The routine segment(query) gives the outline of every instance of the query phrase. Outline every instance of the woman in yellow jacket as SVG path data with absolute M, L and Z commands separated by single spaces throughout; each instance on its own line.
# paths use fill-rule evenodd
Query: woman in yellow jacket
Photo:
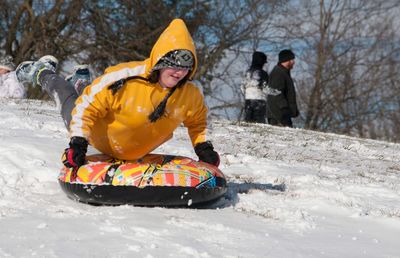
M 195 74 L 197 63 L 194 43 L 186 26 L 182 20 L 174 19 L 161 35 L 153 47 L 149 58 L 143 61 L 136 61 L 123 63 L 107 68 L 104 74 L 93 81 L 83 92 L 79 97 L 74 93 L 65 93 L 65 87 L 70 88 L 61 77 L 55 74 L 55 67 L 54 63 L 36 61 L 25 65 L 21 65 L 18 77 L 22 80 L 29 78 L 60 101 L 62 117 L 70 131 L 71 138 L 69 146 L 65 152 L 63 164 L 70 167 L 78 167 L 84 164 L 88 143 L 103 153 L 120 160 L 135 160 L 143 157 L 171 138 L 175 129 L 182 123 L 188 128 L 188 132 L 196 153 L 200 160 L 218 166 L 219 162 L 219 155 L 214 150 L 211 142 L 206 141 L 207 111 L 203 96 L 197 87 L 189 82 Z M 74 105 L 68 104 L 75 100 Z

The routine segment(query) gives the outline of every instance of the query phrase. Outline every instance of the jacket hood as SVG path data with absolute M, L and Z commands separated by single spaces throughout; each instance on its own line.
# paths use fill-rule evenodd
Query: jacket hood
M 267 61 L 267 57 L 264 53 L 257 51 L 256 51 L 253 53 L 251 67 L 254 68 L 261 69 L 263 66 Z
M 181 49 L 185 49 L 191 51 L 194 57 L 194 61 L 193 70 L 190 71 L 189 79 L 192 79 L 196 71 L 197 67 L 197 59 L 195 47 L 193 40 L 183 20 L 181 19 L 174 19 L 165 30 L 161 34 L 153 47 L 149 58 L 146 60 L 149 65 L 146 69 L 148 76 L 153 68 L 161 58 L 169 52 L 173 50 Z

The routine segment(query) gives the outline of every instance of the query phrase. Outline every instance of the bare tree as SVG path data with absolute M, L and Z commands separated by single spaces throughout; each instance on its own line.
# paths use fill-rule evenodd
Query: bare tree
M 265 20 L 271 13 L 276 1 L 268 0 L 247 0 L 239 2 L 226 0 L 218 1 L 213 0 L 195 1 L 170 1 L 118 0 L 86 3 L 85 7 L 87 14 L 83 22 L 87 25 L 83 34 L 87 44 L 82 47 L 88 52 L 87 59 L 98 62 L 101 71 L 108 64 L 128 60 L 142 60 L 148 56 L 154 43 L 159 35 L 173 18 L 179 17 L 184 19 L 196 43 L 197 52 L 200 65 L 195 78 L 204 82 L 206 95 L 209 89 L 210 78 L 215 68 L 226 54 L 226 50 L 237 50 L 245 44 L 250 44 L 260 30 L 266 27 Z
M 108 66 L 123 61 L 142 60 L 149 56 L 152 47 L 160 34 L 174 17 L 184 18 L 191 32 L 195 32 L 199 25 L 205 18 L 208 7 L 203 1 L 181 1 L 175 0 L 171 1 L 129 0 L 118 0 L 116 1 L 87 2 L 85 5 L 85 15 L 82 21 L 85 26 L 81 32 L 81 51 L 74 54 L 75 58 L 80 61 L 86 62 L 90 62 L 95 69 L 100 72 Z
M 31 0 L 18 1 L 0 0 L 0 12 L 1 24 L 0 34 L 2 39 L 0 43 L 6 54 L 13 56 L 15 63 L 19 63 L 23 61 L 49 54 L 55 55 L 61 60 L 66 59 L 72 52 L 72 38 L 74 37 L 82 8 L 82 1 L 76 0 L 68 0 L 70 1 L 58 0 L 53 1 L 39 0 L 35 1 Z M 39 89 L 31 89 L 28 92 L 30 97 L 44 97 Z
M 214 115 L 218 116 L 218 114 L 226 118 L 233 119 L 240 118 L 240 112 L 243 102 L 240 90 L 240 80 L 248 67 L 249 58 L 254 50 L 267 49 L 272 45 L 273 37 L 265 37 L 266 35 L 270 36 L 270 32 L 274 15 L 285 5 L 285 1 L 263 0 L 256 0 L 234 1 L 225 0 L 221 1 L 210 1 L 211 9 L 208 13 L 206 21 L 195 36 L 199 54 L 201 66 L 196 77 L 200 82 L 203 87 L 203 90 L 209 101 L 210 107 Z
M 30 0 L 20 1 L 16 1 L 0 0 L 2 8 L 0 9 L 1 25 L 1 35 L 6 35 L 5 39 L 1 43 L 6 53 L 12 55 L 17 63 L 34 57 L 38 57 L 45 54 L 52 53 L 63 59 L 72 53 L 69 47 L 69 41 L 76 31 L 75 28 L 79 20 L 80 13 L 82 9 L 82 1 L 75 0 L 65 1 L 61 0 L 51 1 L 40 0 L 34 1 Z
M 304 124 L 305 128 L 370 137 L 368 132 L 371 121 L 386 122 L 385 114 L 393 97 L 389 84 L 396 75 L 388 73 L 389 66 L 388 61 L 392 57 L 399 54 L 399 47 L 393 22 L 395 13 L 394 8 L 400 11 L 400 4 L 395 1 L 366 1 L 350 0 L 346 1 L 332 0 L 320 0 L 319 2 L 313 1 L 300 1 L 291 11 L 282 27 L 287 35 L 286 41 L 290 42 L 300 56 L 300 60 L 304 62 L 300 77 L 297 82 L 300 99 L 305 100 L 302 104 Z M 374 137 L 384 137 L 380 134 L 375 130 Z

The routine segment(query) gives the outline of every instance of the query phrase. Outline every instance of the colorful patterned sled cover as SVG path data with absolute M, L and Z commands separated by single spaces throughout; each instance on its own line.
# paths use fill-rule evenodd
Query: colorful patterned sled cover
M 222 172 L 216 167 L 204 162 L 198 162 L 186 157 L 157 154 L 150 154 L 139 160 L 133 161 L 124 161 L 112 159 L 105 155 L 97 155 L 87 156 L 88 164 L 80 167 L 78 171 L 63 166 L 58 179 L 61 186 L 70 198 L 86 203 L 97 204 L 109 204 L 113 205 L 126 204 L 156 206 L 189 206 L 213 201 L 222 196 L 226 191 L 226 181 Z

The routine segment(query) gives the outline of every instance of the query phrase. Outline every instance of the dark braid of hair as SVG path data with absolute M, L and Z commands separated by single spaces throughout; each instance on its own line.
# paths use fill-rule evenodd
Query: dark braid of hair
M 158 105 L 155 109 L 148 117 L 150 121 L 151 122 L 153 123 L 157 121 L 163 114 L 165 110 L 166 104 L 170 96 L 173 94 L 177 87 L 173 87 L 164 98 Z

